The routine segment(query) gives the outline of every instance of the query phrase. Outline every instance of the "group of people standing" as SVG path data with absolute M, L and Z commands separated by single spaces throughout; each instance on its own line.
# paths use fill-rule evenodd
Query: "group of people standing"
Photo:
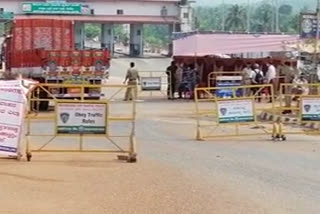
M 262 70 L 262 68 L 259 64 L 255 63 L 253 64 L 247 63 L 242 73 L 243 79 L 243 84 L 246 85 L 255 85 L 270 84 L 275 85 L 276 83 L 276 78 L 277 74 L 275 66 L 271 63 L 267 62 L 269 63 L 266 63 L 267 68 L 267 72 L 265 74 Z M 251 90 L 249 89 L 245 90 L 245 96 L 249 96 L 252 94 L 256 94 L 258 97 L 258 101 L 261 101 L 261 90 L 258 88 L 252 88 Z M 272 97 L 270 96 L 270 101 L 271 103 L 272 101 Z M 266 91 L 270 95 L 271 91 Z M 258 92 L 258 94 L 255 93 Z
M 275 91 L 278 89 L 277 85 L 279 76 L 284 76 L 284 83 L 293 83 L 295 87 L 285 87 L 284 95 L 286 95 L 285 100 L 286 106 L 290 106 L 295 97 L 289 96 L 290 94 L 297 95 L 304 95 L 309 94 L 309 89 L 307 85 L 308 81 L 304 73 L 299 73 L 297 69 L 292 66 L 290 62 L 285 62 L 283 66 L 277 71 L 276 67 L 270 62 L 266 62 L 266 72 L 262 72 L 262 66 L 257 63 L 247 63 L 242 71 L 243 85 L 255 85 L 272 84 Z M 201 76 L 199 70 L 195 64 L 177 64 L 176 62 L 172 61 L 170 66 L 167 67 L 166 72 L 168 76 L 168 86 L 167 95 L 168 99 L 175 99 L 176 92 L 178 92 L 178 98 L 188 98 L 193 99 L 194 95 L 194 89 L 200 84 Z M 140 78 L 139 73 L 135 66 L 135 63 L 132 62 L 127 72 L 124 83 L 130 86 L 135 86 L 140 83 Z M 244 96 L 250 96 L 255 95 L 260 103 L 262 96 L 265 92 L 271 103 L 273 98 L 271 90 L 262 90 L 258 87 L 252 87 L 244 90 Z M 131 100 L 135 97 L 137 97 L 137 90 L 132 87 L 128 87 L 125 96 L 125 100 Z
M 187 65 L 185 64 L 178 64 L 178 65 L 173 61 L 172 61 L 170 66 L 166 68 L 166 73 L 168 76 L 168 86 L 167 95 L 168 99 L 175 99 L 175 95 L 177 91 L 178 93 L 178 99 L 187 98 L 193 99 L 194 95 L 194 90 L 200 82 L 200 74 L 198 70 L 194 64 Z
M 284 89 L 283 93 L 285 94 L 285 105 L 288 109 L 291 105 L 292 101 L 296 101 L 298 99 L 298 95 L 308 95 L 309 93 L 308 81 L 306 75 L 303 73 L 299 73 L 298 69 L 294 68 L 290 62 L 285 62 L 283 66 L 279 66 L 278 73 L 275 67 L 272 63 L 266 63 L 267 69 L 265 73 L 262 70 L 260 65 L 256 63 L 252 64 L 248 63 L 245 67 L 242 72 L 243 80 L 243 85 L 253 85 L 272 84 L 276 94 L 278 87 L 278 82 L 277 78 L 280 76 L 284 78 L 284 83 L 289 84 L 293 84 L 293 86 L 290 85 L 283 88 Z M 245 96 L 256 95 L 258 101 L 261 102 L 261 96 L 264 91 L 254 87 L 251 89 L 247 89 L 245 92 Z M 266 91 L 269 96 L 270 102 L 272 102 L 271 91 Z M 292 110 L 285 110 L 284 113 L 290 113 Z M 258 89 L 260 92 L 256 93 Z M 280 87 L 279 90 L 283 90 Z
M 178 92 L 179 98 L 187 98 L 193 99 L 193 93 L 195 88 L 200 81 L 199 73 L 196 68 L 193 64 L 189 65 L 184 65 L 182 64 L 178 65 L 173 61 L 169 67 L 167 68 L 166 73 L 168 76 L 168 89 L 167 91 L 168 99 L 175 99 L 176 92 Z M 139 73 L 135 66 L 135 62 L 131 62 L 125 78 L 124 83 L 128 85 L 128 87 L 126 91 L 124 100 L 127 101 L 137 97 L 137 89 L 132 86 L 137 86 L 140 82 L 140 78 Z
M 308 82 L 304 73 L 299 74 L 298 70 L 293 67 L 290 62 L 285 62 L 281 69 L 278 69 L 278 73 L 276 67 L 272 63 L 268 62 L 266 65 L 266 72 L 262 72 L 262 66 L 256 63 L 252 64 L 248 62 L 242 72 L 243 80 L 243 85 L 253 85 L 272 84 L 275 91 L 278 89 L 279 76 L 284 76 L 284 83 L 293 83 L 297 85 L 302 85 L 307 84 Z M 258 88 L 252 88 L 252 90 L 246 90 L 245 95 L 249 96 L 257 92 Z M 299 93 L 308 93 L 308 88 L 301 86 Z M 257 96 L 261 95 L 262 91 L 255 95 Z M 265 91 L 270 95 L 272 93 L 269 91 Z M 270 102 L 272 102 L 272 97 L 270 97 Z M 287 92 L 290 93 L 292 92 Z

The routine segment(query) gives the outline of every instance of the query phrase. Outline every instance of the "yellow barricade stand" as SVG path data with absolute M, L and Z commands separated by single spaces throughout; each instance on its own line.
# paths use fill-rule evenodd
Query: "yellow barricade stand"
M 268 84 L 266 85 L 257 85 L 230 87 L 225 87 L 195 88 L 195 103 L 197 123 L 196 140 L 202 140 L 216 138 L 224 138 L 246 136 L 256 136 L 264 134 L 272 136 L 275 138 L 280 137 L 274 128 L 275 121 L 268 122 L 260 120 L 258 116 L 262 111 L 267 109 L 275 112 L 275 100 L 273 88 L 273 85 Z
M 28 161 L 31 161 L 32 153 L 39 152 L 95 152 L 118 153 L 118 158 L 130 162 L 134 162 L 137 160 L 135 132 L 136 105 L 135 100 L 123 102 L 123 94 L 126 89 L 136 90 L 136 86 L 112 85 L 77 85 L 55 84 L 36 84 L 34 88 L 28 95 L 28 113 L 26 119 L 27 124 L 26 145 L 26 153 Z M 80 93 L 68 94 L 61 94 L 61 91 L 65 91 L 70 88 L 76 89 Z M 91 91 L 96 93 L 87 93 Z M 48 111 L 43 112 L 44 109 Z
M 280 104 L 277 110 L 277 115 L 282 118 L 281 120 L 286 123 L 286 130 L 283 132 L 286 134 L 313 134 L 317 135 L 320 134 L 320 84 L 286 84 L 280 84 Z M 291 127 L 294 125 L 299 127 L 297 128 Z

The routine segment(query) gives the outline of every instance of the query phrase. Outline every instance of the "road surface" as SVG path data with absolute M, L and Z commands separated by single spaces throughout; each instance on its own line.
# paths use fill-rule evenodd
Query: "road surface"
M 194 103 L 187 101 L 169 101 L 165 99 L 150 98 L 138 104 L 137 127 L 138 162 L 133 164 L 117 161 L 115 155 L 97 154 L 85 154 L 35 153 L 32 162 L 17 162 L 13 160 L 0 159 L 0 213 L 16 214 L 59 213 L 93 214 L 108 213 L 126 213 L 210 214 L 214 213 L 221 214 L 254 214 L 258 213 L 283 214 L 320 213 L 320 142 L 318 136 L 293 135 L 288 137 L 288 141 L 275 143 L 269 140 L 269 136 L 262 135 L 257 137 L 215 139 L 206 141 L 195 141 Z M 102 145 L 92 139 L 86 143 L 98 147 Z M 53 129 L 45 124 L 38 124 L 44 131 Z M 69 144 L 66 139 L 63 144 Z

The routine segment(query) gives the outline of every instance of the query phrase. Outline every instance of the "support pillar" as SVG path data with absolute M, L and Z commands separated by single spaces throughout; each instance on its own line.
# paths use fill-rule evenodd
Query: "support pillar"
M 101 27 L 102 27 L 101 34 L 101 46 L 103 49 L 107 49 L 109 50 L 111 55 L 113 55 L 114 51 L 114 25 L 112 24 L 102 24 Z
M 175 25 L 173 24 L 169 24 L 169 29 L 168 33 L 169 31 L 169 37 L 170 35 L 169 42 L 170 40 L 168 47 L 168 56 L 170 56 L 170 58 L 173 54 L 173 32 L 175 32 Z
M 84 49 L 85 43 L 85 32 L 84 23 L 80 22 L 76 22 L 74 26 L 75 38 L 75 48 L 78 49 Z
M 143 42 L 143 24 L 130 24 L 130 56 L 141 57 L 143 56 L 143 49 L 144 51 Z

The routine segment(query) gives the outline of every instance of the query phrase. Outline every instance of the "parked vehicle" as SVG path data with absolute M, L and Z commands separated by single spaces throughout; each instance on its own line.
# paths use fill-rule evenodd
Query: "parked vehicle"
M 108 78 L 110 62 L 110 52 L 107 50 L 75 50 L 75 38 L 72 21 L 64 20 L 36 19 L 19 19 L 15 20 L 10 30 L 10 34 L 6 36 L 5 40 L 2 46 L 2 56 L 0 59 L 5 62 L 6 72 L 18 73 L 25 77 L 36 80 L 42 83 L 57 84 L 73 84 L 100 85 L 103 79 Z M 72 88 L 50 87 L 48 89 L 56 98 L 70 98 L 72 99 L 80 97 L 80 88 Z M 85 99 L 99 99 L 102 93 L 96 88 L 85 88 Z

